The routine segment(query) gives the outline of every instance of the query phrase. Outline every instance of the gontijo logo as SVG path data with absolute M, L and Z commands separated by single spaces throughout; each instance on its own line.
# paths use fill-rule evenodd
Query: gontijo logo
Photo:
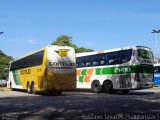
M 70 50 L 68 49 L 58 49 L 60 50 L 56 51 L 59 55 L 63 57 L 64 56 L 66 56 L 68 51 Z

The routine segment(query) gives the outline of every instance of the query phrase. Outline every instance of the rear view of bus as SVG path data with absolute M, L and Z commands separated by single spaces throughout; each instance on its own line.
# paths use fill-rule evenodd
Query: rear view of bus
M 134 54 L 137 54 L 137 60 L 136 59 L 135 64 L 137 61 L 137 66 L 138 65 L 135 70 L 136 71 L 135 76 L 135 80 L 137 83 L 137 88 L 143 89 L 148 88 L 154 87 L 153 86 L 153 71 L 154 73 L 153 68 L 153 54 L 150 48 L 145 47 L 141 46 L 137 46 L 137 50 L 135 51 L 138 51 Z
M 49 90 L 54 90 L 60 92 L 64 90 L 76 89 L 76 66 L 75 53 L 74 49 L 70 47 L 52 46 L 48 46 L 47 49 L 47 75 L 46 82 L 47 80 L 46 89 Z

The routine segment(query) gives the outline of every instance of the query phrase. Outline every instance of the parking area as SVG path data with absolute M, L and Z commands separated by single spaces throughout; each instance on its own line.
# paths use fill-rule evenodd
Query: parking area
M 0 94 L 0 114 L 2 118 L 5 117 L 11 116 L 12 117 L 16 117 L 19 119 L 31 120 L 35 120 L 40 119 L 38 120 L 59 119 L 88 119 L 92 117 L 96 117 L 103 118 L 107 116 L 105 115 L 115 115 L 119 114 L 124 115 L 133 113 L 138 114 L 148 114 L 159 115 L 160 111 L 160 93 L 159 89 L 150 89 L 146 90 L 132 91 L 130 93 L 126 95 L 118 93 L 119 94 L 107 94 L 103 93 L 99 94 L 88 92 L 79 91 L 73 92 L 63 92 L 63 94 L 59 96 L 45 95 L 37 95 L 27 94 L 26 92 L 20 91 L 1 91 Z

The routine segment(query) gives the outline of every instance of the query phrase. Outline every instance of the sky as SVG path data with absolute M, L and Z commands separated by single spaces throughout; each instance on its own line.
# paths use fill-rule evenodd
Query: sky
M 72 42 L 78 46 L 83 47 L 90 48 L 94 50 L 102 50 L 122 47 L 127 46 L 146 46 L 152 48 L 154 54 L 160 54 L 160 34 L 151 33 L 153 29 L 160 30 L 160 0 L 0 0 L 0 32 L 5 32 L 2 34 L 0 34 L 0 49 L 6 54 L 15 58 L 22 56 L 30 52 L 34 51 L 52 43 L 56 38 L 62 34 L 68 35 L 73 37 Z M 156 35 L 157 35 L 157 50 L 156 47 Z

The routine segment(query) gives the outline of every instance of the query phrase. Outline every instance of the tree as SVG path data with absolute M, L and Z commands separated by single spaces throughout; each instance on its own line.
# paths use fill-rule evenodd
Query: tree
M 12 60 L 14 59 L 10 56 L 8 56 L 5 54 L 0 50 L 0 79 L 5 79 L 7 75 L 4 73 L 5 69 L 6 67 L 7 69 L 8 63 Z
M 56 40 L 52 42 L 52 45 L 68 46 L 73 47 L 75 49 L 76 53 L 88 52 L 92 52 L 94 50 L 82 47 L 78 47 L 77 45 L 72 43 L 72 36 L 64 35 L 60 35 L 59 38 L 58 36 Z
M 86 48 L 82 47 L 76 49 L 76 53 L 89 52 L 93 52 L 93 50 L 91 49 Z

